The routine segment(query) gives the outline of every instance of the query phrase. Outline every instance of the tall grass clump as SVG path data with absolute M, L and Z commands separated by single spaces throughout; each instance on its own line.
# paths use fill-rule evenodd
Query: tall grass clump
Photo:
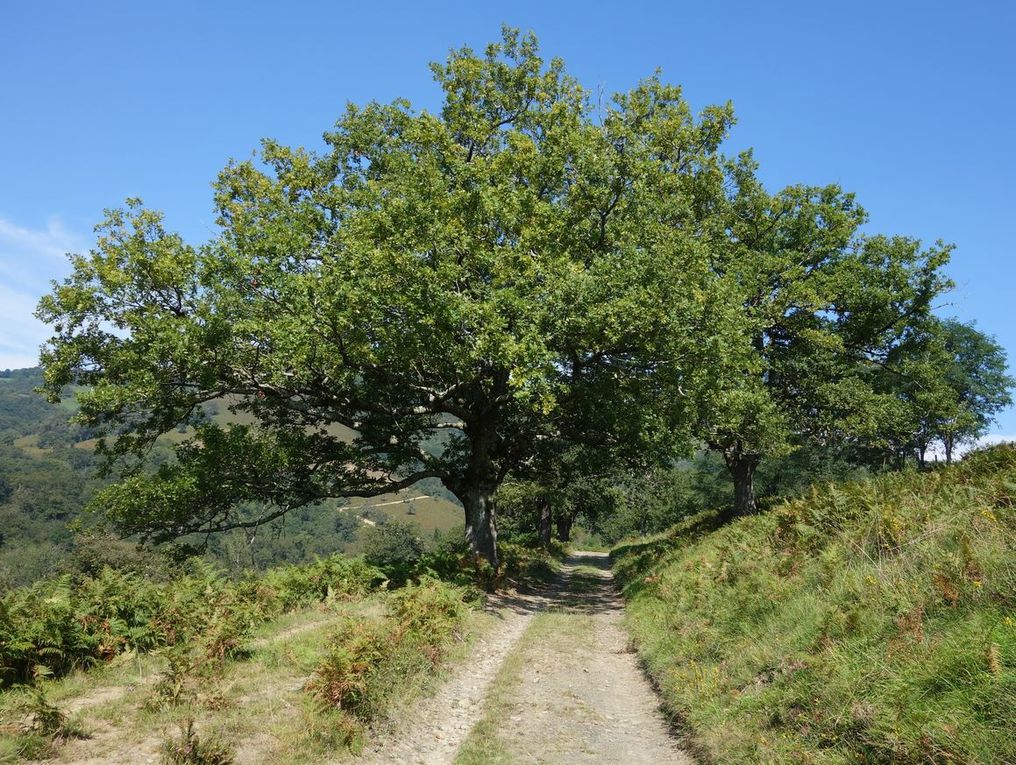
M 162 761 L 163 765 L 233 765 L 234 758 L 230 747 L 217 739 L 202 737 L 195 730 L 193 720 L 187 720 L 182 727 L 180 738 L 167 740 L 164 744 Z
M 1002 446 L 972 454 L 958 465 L 935 472 L 897 474 L 849 484 L 821 486 L 762 515 L 720 526 L 714 514 L 704 512 L 659 537 L 618 547 L 613 556 L 628 602 L 628 624 L 641 656 L 675 718 L 705 760 L 720 763 L 1016 763 L 1016 447 Z

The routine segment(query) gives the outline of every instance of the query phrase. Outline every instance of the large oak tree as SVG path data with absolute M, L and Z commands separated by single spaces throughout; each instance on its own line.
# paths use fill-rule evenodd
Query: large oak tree
M 41 302 L 39 314 L 56 332 L 43 353 L 47 391 L 56 400 L 70 383 L 82 384 L 79 419 L 107 434 L 101 448 L 122 479 L 98 499 L 123 531 L 157 539 L 261 524 L 326 497 L 380 495 L 437 477 L 463 502 L 467 540 L 475 552 L 497 562 L 494 490 L 547 439 L 578 442 L 600 449 L 655 454 L 688 442 L 694 391 L 703 368 L 712 318 L 708 245 L 725 181 L 717 150 L 732 119 L 729 107 L 712 107 L 695 117 L 677 89 L 652 78 L 606 105 L 596 104 L 556 59 L 545 63 L 533 38 L 508 30 L 482 54 L 463 48 L 432 69 L 444 97 L 438 113 L 414 110 L 406 101 L 348 107 L 317 153 L 265 141 L 258 160 L 229 163 L 214 186 L 220 232 L 209 242 L 194 246 L 164 228 L 162 217 L 134 202 L 108 213 L 91 254 L 73 257 L 73 274 Z M 195 435 L 177 446 L 175 458 L 152 473 L 143 460 L 158 438 L 183 423 L 195 425 Z M 218 425 L 200 417 L 204 402 L 226 401 L 244 424 Z M 265 510 L 252 516 L 239 510 L 253 501 Z

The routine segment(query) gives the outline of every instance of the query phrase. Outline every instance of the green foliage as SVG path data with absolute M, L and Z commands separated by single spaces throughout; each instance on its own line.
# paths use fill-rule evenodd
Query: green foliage
M 722 509 L 729 505 L 729 478 L 722 457 L 712 452 L 702 451 L 695 458 L 666 467 L 638 471 L 630 470 L 603 477 L 594 484 L 599 493 L 594 501 L 582 502 L 576 519 L 585 530 L 609 545 L 616 545 L 623 538 L 659 533 L 706 507 Z M 761 505 L 768 507 L 781 500 L 799 496 L 818 483 L 858 479 L 872 473 L 864 464 L 865 456 L 848 447 L 820 447 L 806 444 L 786 455 L 769 459 L 761 464 L 755 476 L 756 491 Z M 532 523 L 532 502 L 523 518 Z
M 839 187 L 794 185 L 771 194 L 758 179 L 757 165 L 749 151 L 728 166 L 731 188 L 720 214 L 726 221 L 723 237 L 712 252 L 717 279 L 709 287 L 724 318 L 707 341 L 712 352 L 707 384 L 698 388 L 699 435 L 710 448 L 724 456 L 735 484 L 734 510 L 741 515 L 756 510 L 752 477 L 761 460 L 786 455 L 804 443 L 824 445 L 845 441 L 861 442 L 883 450 L 909 425 L 910 412 L 900 399 L 911 378 L 911 360 L 922 351 L 921 339 L 935 320 L 930 313 L 934 299 L 952 285 L 942 272 L 953 248 L 940 242 L 927 248 L 909 237 L 861 234 L 867 215 L 854 198 Z
M 219 740 L 199 737 L 194 728 L 194 720 L 187 720 L 181 729 L 181 736 L 179 740 L 173 739 L 169 740 L 164 744 L 162 761 L 164 765 L 232 765 L 234 759 L 231 748 Z
M 425 548 L 423 541 L 419 535 L 419 529 L 415 524 L 398 521 L 389 521 L 370 528 L 365 535 L 363 545 L 363 557 L 366 562 L 382 570 L 396 585 L 406 581 L 415 565 L 422 558 Z
M 954 467 L 934 472 L 889 475 L 852 483 L 821 486 L 764 514 L 719 527 L 716 513 L 696 515 L 661 536 L 616 548 L 614 562 L 629 602 L 629 626 L 647 666 L 675 717 L 685 722 L 695 744 L 717 762 L 1008 762 L 1016 757 L 1011 713 L 1016 701 L 1016 447 L 999 447 L 973 454 Z
M 508 29 L 482 52 L 461 48 L 431 68 L 442 96 L 438 110 L 416 111 L 404 100 L 347 107 L 318 153 L 264 141 L 259 159 L 228 164 L 214 187 L 221 234 L 199 247 L 166 229 L 161 215 L 133 200 L 106 215 L 93 253 L 72 258 L 73 274 L 41 301 L 38 314 L 55 332 L 43 354 L 47 394 L 55 401 L 68 384 L 80 383 L 78 421 L 107 435 L 102 452 L 127 470 L 100 502 L 123 531 L 157 539 L 250 526 L 326 497 L 378 495 L 436 477 L 466 505 L 467 540 L 496 567 L 495 518 L 489 499 L 506 473 L 526 462 L 542 439 L 577 441 L 643 458 L 685 447 L 693 416 L 690 397 L 660 398 L 662 388 L 692 386 L 709 351 L 692 327 L 708 333 L 712 315 L 705 289 L 712 273 L 706 238 L 722 224 L 709 217 L 724 193 L 724 171 L 717 150 L 734 118 L 729 104 L 693 112 L 679 89 L 654 76 L 600 104 L 554 59 L 544 60 L 534 37 Z M 159 438 L 195 420 L 202 403 L 222 395 L 246 424 L 199 423 L 152 479 L 129 472 Z M 237 509 L 250 502 L 266 508 L 263 517 L 247 518 Z
M 334 555 L 306 565 L 277 567 L 262 574 L 248 573 L 238 586 L 243 599 L 258 604 L 261 618 L 271 618 L 300 607 L 319 602 L 328 602 L 335 599 L 358 599 L 377 589 L 384 580 L 383 572 L 360 559 Z
M 951 462 L 957 446 L 972 442 L 985 433 L 997 414 L 1012 402 L 1011 392 L 1015 380 L 1007 374 L 1005 350 L 993 338 L 978 331 L 973 325 L 954 320 L 935 321 L 927 327 L 918 352 L 910 354 L 903 364 L 906 376 L 904 385 L 894 381 L 910 414 L 904 430 L 893 445 L 897 450 L 915 452 L 919 463 L 924 464 L 928 448 L 937 442 L 944 449 L 946 460 Z
M 0 686 L 30 681 L 38 665 L 58 674 L 106 660 L 128 650 L 147 651 L 162 647 L 185 646 L 187 657 L 179 656 L 180 663 L 195 662 L 194 654 L 206 662 L 220 662 L 242 652 L 245 638 L 254 627 L 286 611 L 335 598 L 357 598 L 377 587 L 384 578 L 380 571 L 359 560 L 334 557 L 304 567 L 282 566 L 260 577 L 251 575 L 236 583 L 224 577 L 217 569 L 199 560 L 190 561 L 187 571 L 168 581 L 149 580 L 132 573 L 105 568 L 96 576 L 75 580 L 68 576 L 38 582 L 0 597 Z
M 375 620 L 351 619 L 345 622 L 332 638 L 328 653 L 306 687 L 324 706 L 324 712 L 334 715 L 338 711 L 348 718 L 339 728 L 352 747 L 358 745 L 363 735 L 352 735 L 351 720 L 374 726 L 387 719 L 398 703 L 400 690 L 435 671 L 444 658 L 449 647 L 459 640 L 467 610 L 463 600 L 467 594 L 465 590 L 429 577 L 422 577 L 419 585 L 410 585 L 394 594 L 389 600 L 387 614 Z
M 168 707 L 175 707 L 192 700 L 193 694 L 194 673 L 201 665 L 201 658 L 185 644 L 178 644 L 157 650 L 166 661 L 166 667 L 159 675 L 145 703 L 145 708 L 155 711 Z
M 4 371 L 0 383 L 0 539 L 0 591 L 9 586 L 26 584 L 59 569 L 73 548 L 73 536 L 68 529 L 97 484 L 93 474 L 95 461 L 87 451 L 71 447 L 90 434 L 68 423 L 70 411 L 47 403 L 33 391 L 43 380 L 38 369 Z

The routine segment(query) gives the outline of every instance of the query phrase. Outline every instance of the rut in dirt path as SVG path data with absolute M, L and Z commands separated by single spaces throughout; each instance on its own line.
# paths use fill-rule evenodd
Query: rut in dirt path
M 576 551 L 566 562 L 563 593 L 534 620 L 512 658 L 513 676 L 508 679 L 497 708 L 487 709 L 496 731 L 484 749 L 467 746 L 459 761 L 468 764 L 485 761 L 496 751 L 498 763 L 559 763 L 647 765 L 692 765 L 693 759 L 677 745 L 659 708 L 658 698 L 641 672 L 622 626 L 623 603 L 615 588 L 607 554 Z

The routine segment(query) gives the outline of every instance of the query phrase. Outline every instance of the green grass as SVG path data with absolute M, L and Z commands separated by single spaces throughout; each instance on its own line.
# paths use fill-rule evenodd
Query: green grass
M 706 763 L 1016 763 L 1016 448 L 999 447 L 968 457 L 962 464 L 938 472 L 901 474 L 856 483 L 815 488 L 808 497 L 783 504 L 768 513 L 719 527 L 713 514 L 698 515 L 659 537 L 617 547 L 614 566 L 628 600 L 628 627 L 671 712 Z

